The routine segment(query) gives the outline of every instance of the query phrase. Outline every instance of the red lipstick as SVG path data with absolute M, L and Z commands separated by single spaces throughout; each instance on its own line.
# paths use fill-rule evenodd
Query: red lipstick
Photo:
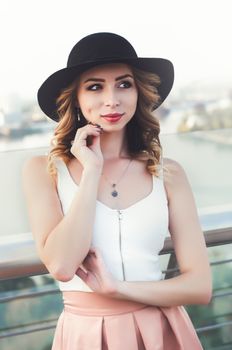
M 110 122 L 116 122 L 121 119 L 121 117 L 125 114 L 123 113 L 113 113 L 109 114 L 101 115 L 104 119 Z

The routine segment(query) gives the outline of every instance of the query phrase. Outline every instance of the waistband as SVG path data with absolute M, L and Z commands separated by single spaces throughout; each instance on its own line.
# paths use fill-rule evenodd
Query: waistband
M 118 299 L 113 298 L 109 297 L 93 292 L 69 291 L 63 291 L 62 294 L 64 306 L 64 311 L 80 315 L 86 315 L 97 316 L 112 315 L 126 313 L 142 309 L 149 306 L 149 305 L 141 303 L 135 301 Z

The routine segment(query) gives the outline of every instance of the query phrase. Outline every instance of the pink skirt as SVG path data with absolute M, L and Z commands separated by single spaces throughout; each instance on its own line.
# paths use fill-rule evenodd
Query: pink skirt
M 183 306 L 165 307 L 160 307 L 152 306 L 133 301 L 110 298 L 93 292 L 87 292 L 69 291 L 63 293 L 64 308 L 58 320 L 53 342 L 52 350 L 203 350 L 193 325 L 186 311 Z

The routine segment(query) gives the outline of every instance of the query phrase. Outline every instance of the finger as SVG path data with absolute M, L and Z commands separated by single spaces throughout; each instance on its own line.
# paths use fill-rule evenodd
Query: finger
M 77 134 L 81 134 L 83 132 L 91 133 L 91 131 L 99 129 L 102 130 L 102 127 L 100 125 L 96 124 L 94 125 L 87 125 L 83 127 L 78 129 L 77 132 Z
M 88 146 L 88 136 L 91 136 L 86 134 L 86 138 L 85 136 L 81 138 L 72 140 L 70 143 L 71 145 L 70 149 L 71 153 L 72 153 L 74 145 L 75 146 L 76 146 L 80 148 L 80 147 L 84 146 Z M 94 138 L 93 137 L 93 142 L 99 138 L 101 132 L 98 130 L 96 130 L 91 133 Z
M 89 125 L 97 126 L 98 127 L 103 130 L 104 130 L 102 126 L 101 125 L 96 123 L 88 122 Z
M 91 256 L 95 257 L 99 256 L 99 250 L 96 248 L 91 248 L 89 251 L 89 252 L 91 255 Z
M 88 271 L 89 270 L 85 267 L 84 262 L 84 260 L 81 265 L 78 267 L 81 268 L 86 274 Z
M 101 254 L 101 252 L 99 248 L 97 247 L 95 247 L 93 251 L 95 255 L 99 257 Z
M 82 263 L 83 266 L 87 271 L 90 270 L 94 269 L 94 264 L 93 255 L 91 254 L 92 255 L 88 255 L 84 260 Z
M 98 135 L 100 133 L 100 129 L 96 127 L 94 127 L 88 130 L 87 129 L 83 130 L 78 134 L 76 134 L 74 141 L 78 140 L 83 139 L 85 140 L 88 136 L 93 135 Z
M 96 248 L 95 247 L 91 247 L 89 250 L 89 252 L 95 252 Z
M 91 131 L 98 129 L 95 126 L 91 125 L 87 125 L 83 127 L 77 129 L 74 139 L 74 141 L 79 138 L 82 133 L 84 132 L 91 133 Z
M 94 127 L 96 128 L 94 128 L 90 130 L 84 130 L 78 134 L 76 134 L 74 140 L 71 141 L 71 145 L 75 144 L 73 143 L 79 144 L 84 141 L 86 141 L 87 137 L 90 136 L 99 136 L 101 132 L 101 129 Z
M 85 273 L 80 267 L 79 267 L 76 272 L 76 276 L 77 274 L 82 280 L 86 281 L 86 280 L 88 276 L 88 272 Z

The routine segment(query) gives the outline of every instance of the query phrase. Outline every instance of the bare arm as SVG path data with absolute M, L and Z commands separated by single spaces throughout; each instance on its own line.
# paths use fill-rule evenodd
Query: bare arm
M 23 185 L 27 203 L 30 223 L 33 235 L 35 239 L 38 252 L 41 259 L 51 274 L 58 280 L 65 281 L 72 279 L 78 267 L 82 263 L 88 252 L 91 244 L 93 224 L 95 216 L 96 202 L 99 180 L 103 163 L 103 158 L 100 146 L 100 129 L 93 125 L 87 125 L 77 130 L 74 141 L 70 150 L 73 155 L 77 158 L 82 165 L 83 169 L 81 180 L 76 194 L 67 213 L 63 216 L 61 205 L 56 189 L 56 184 L 46 169 L 46 157 L 35 157 L 25 163 L 23 170 Z M 87 136 L 92 136 L 92 144 L 88 147 L 87 142 Z
M 193 195 L 188 180 L 182 167 L 176 161 L 168 160 L 167 165 L 169 172 L 165 179 L 165 185 L 168 193 L 169 203 L 169 228 L 180 270 L 180 275 L 171 279 L 151 282 L 124 282 L 118 281 L 118 285 L 116 293 L 114 293 L 114 297 L 121 299 L 127 299 L 158 306 L 171 306 L 189 304 L 206 304 L 210 302 L 212 291 L 211 271 L 209 263 L 203 234 L 200 225 Z
M 82 262 L 89 250 L 92 237 L 92 231 L 95 213 L 98 184 L 100 173 L 98 170 L 90 169 L 83 171 L 79 188 L 67 213 L 64 217 L 54 181 L 46 171 L 46 159 L 43 157 L 34 157 L 26 162 L 23 169 L 23 185 L 28 207 L 29 218 L 33 235 L 35 239 L 39 256 L 49 271 L 56 279 L 64 281 L 70 280 L 74 275 L 78 267 Z

